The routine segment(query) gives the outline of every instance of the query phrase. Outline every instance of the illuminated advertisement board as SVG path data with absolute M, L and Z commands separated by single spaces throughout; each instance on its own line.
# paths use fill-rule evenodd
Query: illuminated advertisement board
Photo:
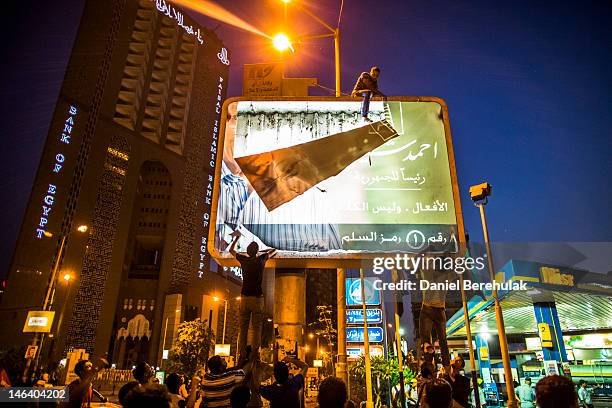
M 232 98 L 225 102 L 217 164 L 217 171 L 212 218 L 214 228 L 209 235 L 209 250 L 220 263 L 231 258 L 227 250 L 237 230 L 241 235 L 236 248 L 241 252 L 254 240 L 261 248 L 274 247 L 279 251 L 273 262 L 278 266 L 340 266 L 338 262 L 363 259 L 383 253 L 455 252 L 463 231 L 446 104 L 438 98 L 400 97 L 370 103 L 370 123 L 360 116 L 360 100 L 347 98 L 285 98 L 281 100 Z

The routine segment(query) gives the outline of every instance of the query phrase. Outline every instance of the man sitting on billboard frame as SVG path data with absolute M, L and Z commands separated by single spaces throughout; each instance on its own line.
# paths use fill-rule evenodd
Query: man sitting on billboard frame
M 378 78 L 380 74 L 380 68 L 374 65 L 370 70 L 370 72 L 362 72 L 358 78 L 351 94 L 352 98 L 358 96 L 363 97 L 361 112 L 364 121 L 371 122 L 373 121 L 368 118 L 370 100 L 372 96 L 379 96 L 386 100 L 386 96 L 378 88 Z
M 247 245 L 247 253 L 240 253 L 235 250 L 236 245 L 241 235 L 240 231 L 236 230 L 232 234 L 233 240 L 229 248 L 229 251 L 241 265 L 243 281 L 242 284 L 239 314 L 239 348 L 240 346 L 239 362 L 246 358 L 247 342 L 249 325 L 252 321 L 254 334 L 252 343 L 250 345 L 254 353 L 258 353 L 261 342 L 264 314 L 264 296 L 262 288 L 262 283 L 263 273 L 267 260 L 276 254 L 276 248 L 269 248 L 259 252 L 259 245 L 254 241 Z

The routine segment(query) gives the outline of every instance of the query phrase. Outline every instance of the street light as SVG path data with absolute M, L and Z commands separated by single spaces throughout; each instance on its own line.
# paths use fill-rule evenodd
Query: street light
M 166 346 L 167 331 L 169 319 L 171 317 L 166 317 L 165 321 L 164 334 L 162 344 L 162 354 L 159 360 L 159 364 L 161 367 L 162 361 L 164 359 L 163 354 L 164 350 L 168 350 L 166 348 Z M 182 309 L 175 309 L 175 313 L 180 313 Z
M 518 404 L 515 393 L 512 374 L 506 334 L 504 325 L 502 309 L 499 300 L 497 289 L 493 284 L 492 294 L 494 299 L 494 308 L 496 316 L 497 328 L 504 371 L 505 381 L 507 386 L 508 398 L 508 408 L 517 408 Z M 492 187 L 489 183 L 485 182 L 477 185 L 471 186 L 469 190 L 471 198 L 480 211 L 482 225 L 486 249 L 491 282 L 494 283 L 495 279 L 494 267 L 484 207 L 488 202 L 488 197 L 491 195 Z
M 59 335 L 62 325 L 65 312 L 70 294 L 72 281 L 74 280 L 74 276 L 70 273 L 65 273 L 62 277 L 62 279 L 66 285 L 64 302 L 63 302 L 60 314 L 59 315 L 56 327 L 55 332 Z M 52 343 L 50 355 L 53 355 L 57 340 Z
M 214 302 L 223 301 L 224 301 L 224 317 L 223 321 L 222 344 L 226 344 L 225 343 L 226 323 L 228 301 L 227 299 L 223 299 L 217 296 L 212 296 Z M 240 301 L 242 297 L 238 296 L 234 299 Z
M 285 51 L 289 49 L 293 52 L 295 51 L 294 50 L 290 40 L 285 34 L 281 33 L 279 33 L 273 37 L 273 44 L 276 49 L 281 52 Z
M 60 234 L 60 245 L 54 264 L 50 278 L 48 282 L 45 296 L 42 307 L 42 311 L 48 311 L 52 307 L 55 294 L 55 289 L 58 278 L 59 271 L 65 248 L 65 247 L 68 234 Z M 35 333 L 32 344 L 34 346 L 38 346 L 35 354 L 32 359 L 27 359 L 24 375 L 27 377 L 32 361 L 35 360 L 34 371 L 36 368 L 42 347 L 44 338 L 44 334 L 39 333 Z M 79 225 L 76 229 L 78 232 L 83 233 L 88 230 L 88 225 Z M 49 231 L 44 231 L 43 235 L 49 239 L 55 235 Z
M 326 34 L 306 36 L 300 38 L 300 40 L 306 40 L 330 37 L 333 37 L 334 41 L 335 71 L 335 96 L 340 98 L 341 94 L 340 51 L 340 31 L 339 26 L 334 28 L 326 23 L 306 7 L 298 2 L 294 3 L 295 7 L 311 17 L 327 29 L 330 33 Z M 280 50 L 276 43 L 278 37 L 284 34 L 278 34 L 273 39 L 274 46 Z M 291 48 L 292 51 L 291 43 L 285 35 L 286 41 L 290 44 L 283 49 Z M 291 0 L 281 0 L 286 6 Z

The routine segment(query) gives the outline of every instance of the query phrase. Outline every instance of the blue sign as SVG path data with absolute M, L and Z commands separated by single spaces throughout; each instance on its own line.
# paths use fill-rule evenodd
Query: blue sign
M 361 282 L 359 278 L 346 278 L 346 306 L 357 306 L 363 304 L 361 297 Z M 378 278 L 364 278 L 365 300 L 366 305 L 379 305 L 381 301 L 380 291 L 374 289 L 373 282 Z
M 363 309 L 347 309 L 346 312 L 346 322 L 349 324 L 364 324 Z M 368 325 L 369 323 L 375 324 L 382 323 L 382 310 L 378 308 L 374 308 L 372 309 L 367 309 L 366 313 Z
M 355 328 L 346 328 L 346 342 L 357 342 L 364 343 L 364 327 L 357 327 Z M 380 327 L 368 327 L 368 333 L 369 341 L 372 342 L 379 343 L 383 341 L 383 329 Z

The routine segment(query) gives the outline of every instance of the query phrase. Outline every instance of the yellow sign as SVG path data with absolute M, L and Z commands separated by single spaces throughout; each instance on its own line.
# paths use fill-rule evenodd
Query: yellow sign
M 323 360 L 313 360 L 313 367 L 323 367 Z
M 29 311 L 27 316 L 23 330 L 24 333 L 49 333 L 53 322 L 55 311 Z
M 538 326 L 539 333 L 542 347 L 553 347 L 552 336 L 550 329 L 550 326 L 546 323 L 539 323 Z
M 484 346 L 481 346 L 480 349 L 480 359 L 483 360 L 488 360 L 489 358 L 489 356 L 488 347 Z
M 540 272 L 542 283 L 554 284 L 558 285 L 569 286 L 574 286 L 574 276 L 570 274 L 564 274 L 557 268 L 545 267 L 541 267 Z
M 251 97 L 258 96 L 280 96 L 282 92 L 282 84 L 284 68 L 283 63 L 264 63 L 260 64 L 244 64 L 243 89 L 243 96 L 247 96 Z

